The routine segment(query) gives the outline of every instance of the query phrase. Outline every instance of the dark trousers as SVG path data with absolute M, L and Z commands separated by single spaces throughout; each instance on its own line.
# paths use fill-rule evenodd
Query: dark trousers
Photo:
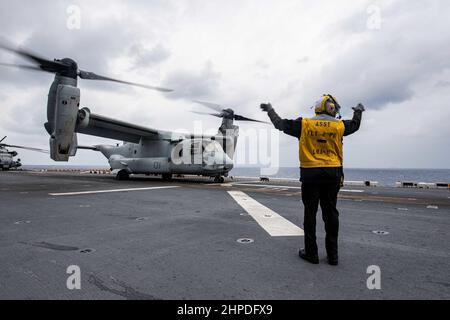
M 316 240 L 316 216 L 319 203 L 322 211 L 322 217 L 325 225 L 326 237 L 326 250 L 329 257 L 337 257 L 338 251 L 339 213 L 336 207 L 337 201 L 337 197 L 340 187 L 340 182 L 331 182 L 312 183 L 310 182 L 302 182 L 302 201 L 304 205 L 304 216 L 305 250 L 308 255 L 318 255 L 318 250 Z

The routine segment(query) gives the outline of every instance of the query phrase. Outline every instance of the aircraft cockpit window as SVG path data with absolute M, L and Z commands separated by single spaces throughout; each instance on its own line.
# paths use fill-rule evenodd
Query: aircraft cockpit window
M 201 152 L 201 142 L 195 142 L 191 144 L 191 155 L 196 154 L 202 153 Z
M 213 141 L 211 142 L 207 144 L 206 143 L 205 150 L 207 152 L 215 152 L 220 151 L 220 145 L 215 141 Z

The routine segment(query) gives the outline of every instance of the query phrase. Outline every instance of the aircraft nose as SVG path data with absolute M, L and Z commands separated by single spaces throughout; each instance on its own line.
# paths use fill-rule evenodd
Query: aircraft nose
M 225 153 L 224 166 L 225 168 L 229 170 L 231 170 L 232 169 L 234 164 L 232 159 L 227 155 Z
M 228 158 L 230 157 L 224 153 L 215 153 L 212 158 L 209 159 L 205 167 L 207 169 L 216 170 L 221 169 L 225 169 L 228 171 L 232 169 L 234 164 L 232 159 Z

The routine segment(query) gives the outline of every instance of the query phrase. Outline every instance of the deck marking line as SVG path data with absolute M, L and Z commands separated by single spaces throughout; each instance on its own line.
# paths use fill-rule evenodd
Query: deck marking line
M 261 187 L 270 188 L 276 188 L 293 189 L 301 189 L 301 187 L 288 186 L 272 185 L 259 184 L 243 183 L 232 183 L 232 185 L 241 186 Z
M 296 189 L 301 190 L 301 187 L 290 186 L 272 185 L 261 184 L 241 183 L 232 183 L 232 185 L 241 186 L 245 186 L 260 187 L 278 189 Z M 340 192 L 348 192 L 359 193 L 363 193 L 365 192 L 364 190 L 354 189 L 340 189 Z
M 135 188 L 119 189 L 103 190 L 83 191 L 77 192 L 57 193 L 49 193 L 49 195 L 56 196 L 60 196 L 79 195 L 88 194 L 109 193 L 118 192 L 137 191 L 150 190 L 163 189 L 176 188 L 180 186 L 161 186 L 159 187 L 155 187 Z
M 260 203 L 241 191 L 228 191 L 231 197 L 270 235 L 274 237 L 283 236 L 303 236 L 304 234 L 303 230 L 291 222 Z

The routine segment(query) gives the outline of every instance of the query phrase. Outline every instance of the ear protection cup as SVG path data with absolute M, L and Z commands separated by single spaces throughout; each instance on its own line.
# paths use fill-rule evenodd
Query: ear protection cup
M 326 103 L 325 108 L 325 112 L 331 115 L 335 115 L 336 113 L 336 108 L 334 103 L 328 102 L 330 103 Z
M 335 116 L 339 114 L 340 108 L 340 106 L 332 95 L 328 94 L 324 94 L 321 99 L 316 102 L 314 108 L 316 114 L 319 114 L 326 113 L 330 115 Z

